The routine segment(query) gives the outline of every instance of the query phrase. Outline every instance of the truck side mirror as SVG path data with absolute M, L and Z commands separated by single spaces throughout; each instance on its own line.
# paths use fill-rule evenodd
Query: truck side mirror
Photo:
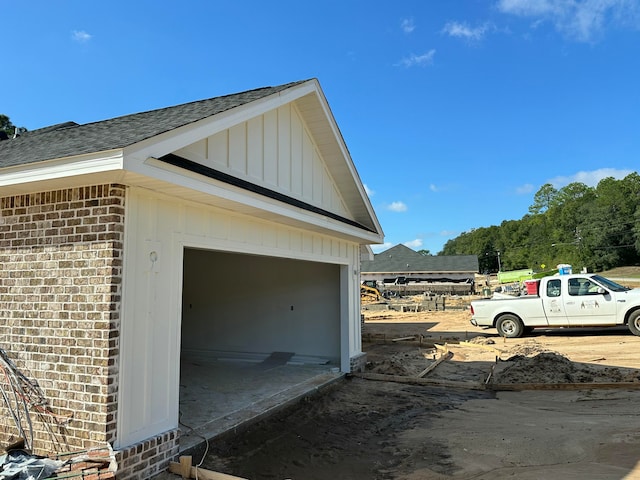
M 598 294 L 602 294 L 603 295 L 608 293 L 609 292 L 602 287 L 598 287 L 597 292 Z

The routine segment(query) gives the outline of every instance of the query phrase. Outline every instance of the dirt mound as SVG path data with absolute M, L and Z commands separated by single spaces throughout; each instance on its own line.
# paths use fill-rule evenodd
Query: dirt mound
M 532 357 L 523 355 L 516 355 L 508 359 L 512 364 L 497 374 L 495 379 L 496 383 L 587 383 L 610 382 L 640 382 L 640 374 L 636 371 L 628 371 L 615 367 L 604 367 L 593 365 L 574 363 L 562 355 L 552 352 L 543 352 Z
M 517 345 L 509 349 L 509 354 L 513 356 L 532 357 L 544 353 L 556 353 L 541 345 L 534 341 L 535 342 L 527 342 L 521 345 Z
M 469 342 L 468 343 L 474 344 L 485 345 L 493 345 L 496 343 L 492 338 L 488 338 L 483 336 L 477 336 L 467 341 Z
M 432 349 L 421 349 L 408 345 L 372 345 L 367 350 L 367 359 L 366 372 L 390 375 L 407 376 L 413 376 L 425 369 L 434 359 L 434 354 Z
M 412 372 L 406 367 L 400 359 L 396 358 L 390 358 L 374 363 L 369 363 L 367 366 L 366 371 L 370 373 L 376 373 L 390 375 L 411 375 Z

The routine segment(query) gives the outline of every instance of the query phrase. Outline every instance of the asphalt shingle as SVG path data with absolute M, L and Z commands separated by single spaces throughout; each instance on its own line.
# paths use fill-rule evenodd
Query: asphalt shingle
M 393 247 L 385 251 L 374 255 L 374 260 L 361 262 L 361 272 L 365 273 L 376 272 L 380 273 L 387 272 L 403 273 L 418 272 L 436 272 L 440 273 L 453 272 L 478 272 L 479 267 L 477 255 L 425 256 L 401 244 Z
M 0 168 L 33 163 L 47 160 L 122 148 L 163 133 L 263 98 L 305 82 L 301 81 L 274 87 L 266 87 L 243 92 L 120 117 L 81 125 L 69 122 L 28 132 L 17 138 L 0 141 Z

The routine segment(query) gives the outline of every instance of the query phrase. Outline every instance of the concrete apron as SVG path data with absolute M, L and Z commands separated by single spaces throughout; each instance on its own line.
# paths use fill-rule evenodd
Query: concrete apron
M 205 440 L 210 440 L 230 431 L 246 426 L 319 391 L 344 376 L 335 365 L 326 364 L 291 362 L 284 358 L 271 358 L 258 362 L 235 358 L 222 360 L 209 358 L 182 358 L 180 380 L 180 431 L 179 449 L 181 454 L 192 454 L 203 447 Z

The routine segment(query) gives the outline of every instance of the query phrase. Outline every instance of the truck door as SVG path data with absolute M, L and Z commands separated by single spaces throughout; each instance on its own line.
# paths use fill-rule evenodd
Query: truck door
M 598 293 L 598 288 L 601 287 L 588 277 L 574 277 L 567 279 L 566 283 L 567 287 L 567 295 L 565 298 L 565 309 L 570 325 L 574 326 L 589 325 L 614 325 L 616 322 L 616 304 L 611 295 Z
M 542 296 L 544 309 L 549 325 L 567 325 L 569 324 L 563 301 L 565 296 L 562 291 L 560 279 L 549 279 L 546 284 L 546 290 L 540 293 L 541 298 Z

